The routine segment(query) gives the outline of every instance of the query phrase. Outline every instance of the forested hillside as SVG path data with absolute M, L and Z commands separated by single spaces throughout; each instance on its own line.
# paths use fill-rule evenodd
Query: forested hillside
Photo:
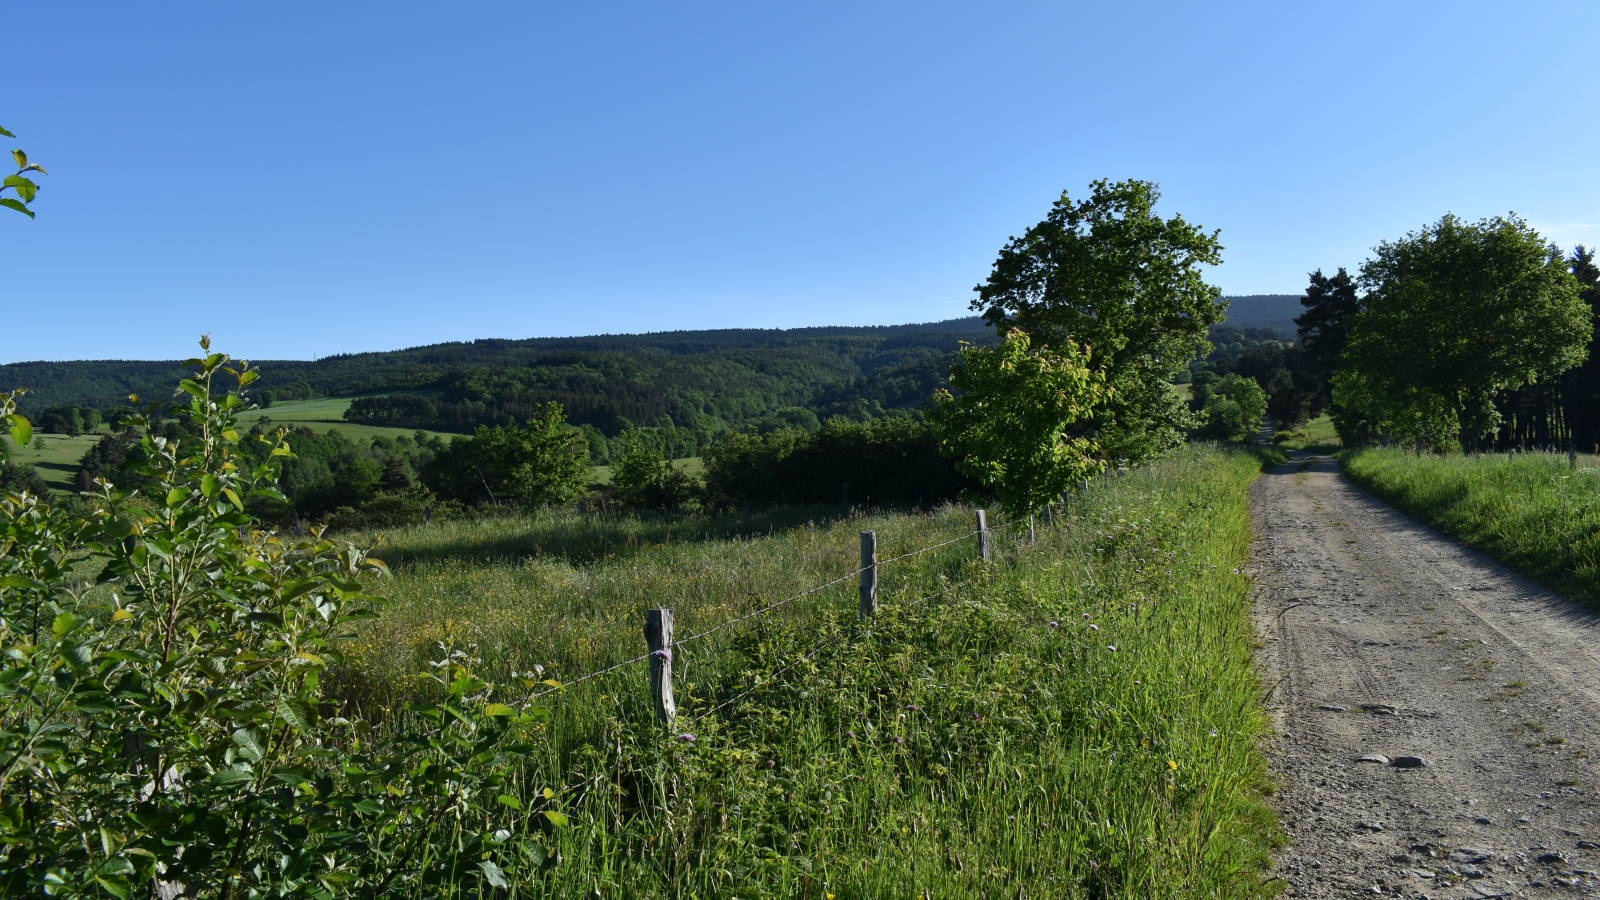
M 1228 326 L 1243 330 L 1268 328 L 1274 330 L 1280 339 L 1295 340 L 1297 332 L 1295 318 L 1303 313 L 1300 294 L 1284 294 L 1280 295 L 1250 295 L 1227 297 L 1228 307 L 1224 322 Z
M 880 369 L 905 365 L 932 355 L 952 352 L 961 340 L 982 342 L 993 338 L 977 317 L 893 326 L 780 329 L 733 329 L 443 343 L 395 351 L 336 355 L 313 361 L 293 360 L 261 361 L 263 395 L 278 400 L 458 384 L 463 378 L 449 373 L 491 367 L 511 369 L 535 364 L 544 373 L 516 380 L 533 389 L 583 395 L 594 371 L 616 363 L 621 356 L 655 358 L 663 362 L 634 369 L 635 374 L 670 377 L 679 392 L 732 375 L 759 393 L 764 407 L 804 404 L 815 389 L 870 375 Z M 32 412 L 63 405 L 103 408 L 123 405 L 131 392 L 153 399 L 164 398 L 178 376 L 178 361 L 95 360 L 55 362 L 23 362 L 0 365 L 0 390 L 29 387 L 23 409 Z M 619 403 L 615 415 L 658 417 L 671 406 L 653 397 Z M 587 361 L 556 379 L 572 385 L 570 392 L 547 377 L 552 370 L 579 363 Z M 739 367 L 762 376 L 753 382 L 736 372 Z M 469 387 L 454 402 L 474 398 Z M 679 357 L 679 366 L 664 362 Z

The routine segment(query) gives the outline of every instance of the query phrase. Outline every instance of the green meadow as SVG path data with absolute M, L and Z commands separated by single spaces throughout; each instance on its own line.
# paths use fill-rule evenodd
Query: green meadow
M 1525 572 L 1549 586 L 1592 602 L 1600 601 L 1600 457 L 1578 454 L 1575 467 L 1566 454 L 1546 452 L 1477 454 L 1418 454 L 1408 450 L 1371 448 L 1343 452 L 1340 457 L 1346 473 L 1367 490 L 1410 515 Z
M 75 492 L 75 480 L 83 454 L 104 436 L 105 431 L 72 436 L 61 434 L 37 434 L 26 448 L 19 448 L 9 436 L 0 436 L 0 441 L 5 441 L 8 458 L 18 463 L 33 466 L 53 491 Z
M 318 398 L 313 400 L 275 402 L 270 408 L 247 412 L 240 415 L 240 421 L 248 426 L 265 417 L 275 425 L 304 426 L 321 435 L 336 429 L 357 443 L 368 444 L 375 437 L 412 436 L 414 429 L 366 425 L 348 422 L 342 417 L 356 396 Z
M 1261 465 L 1257 456 L 1200 447 L 1092 485 L 1054 525 L 996 522 L 994 560 L 976 561 L 972 508 L 956 505 L 900 513 L 803 506 L 720 516 L 661 518 L 558 510 L 357 535 L 391 565 L 390 605 L 355 638 L 334 693 L 402 733 L 412 727 L 402 704 L 443 653 L 461 653 L 481 673 L 551 710 L 509 803 L 538 803 L 546 788 L 569 824 L 543 834 L 546 861 L 513 889 L 516 896 L 890 898 L 1271 896 L 1276 888 L 1261 880 L 1275 833 L 1259 740 L 1265 726 L 1254 668 L 1246 577 L 1237 574 L 1249 542 L 1246 489 Z M 644 610 L 671 607 L 680 645 L 673 648 L 678 718 L 670 728 L 654 721 L 642 656 Z M 934 548 L 881 566 L 878 616 L 857 620 L 858 534 L 876 531 L 880 560 Z

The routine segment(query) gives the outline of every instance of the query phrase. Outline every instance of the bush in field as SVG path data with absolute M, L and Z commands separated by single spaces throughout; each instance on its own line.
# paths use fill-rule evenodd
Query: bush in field
M 402 741 L 322 703 L 321 684 L 356 621 L 371 616 L 379 601 L 365 592 L 363 579 L 386 571 L 359 548 L 314 537 L 300 542 L 254 531 L 243 500 L 252 495 L 275 497 L 279 462 L 293 453 L 279 435 L 260 466 L 241 453 L 235 417 L 257 372 L 213 354 L 186 363 L 199 369 L 181 383 L 190 438 L 143 437 L 140 473 L 150 487 L 130 492 L 100 479 L 88 518 L 70 517 L 30 490 L 0 497 L 0 875 L 3 896 L 149 896 L 157 887 L 203 897 L 320 897 L 438 892 L 446 886 L 475 890 L 508 885 L 507 870 L 538 863 L 546 852 L 528 826 L 528 815 L 561 824 L 561 815 L 530 802 L 508 783 L 509 759 L 529 751 L 520 738 L 546 712 L 493 703 L 491 686 L 474 677 L 466 652 L 446 650 L 407 711 L 419 725 Z M 70 570 L 85 559 L 95 561 L 110 595 L 96 602 L 65 586 Z M 12 395 L 0 396 L 0 415 L 15 439 L 30 436 Z M 226 375 L 237 377 L 238 391 L 216 396 L 213 384 Z
M 701 486 L 698 481 L 686 473 L 673 467 L 671 463 L 639 440 L 635 432 L 625 432 L 622 451 L 612 463 L 612 487 L 618 500 L 630 506 L 668 510 L 680 507 L 694 499 L 700 492 Z
M 835 416 L 814 433 L 783 427 L 763 435 L 744 432 L 727 433 L 704 452 L 707 503 L 723 508 L 744 503 L 838 503 L 844 501 L 847 482 L 851 503 L 926 504 L 953 499 L 965 491 L 982 491 L 982 483 L 961 474 L 950 459 L 943 455 L 929 425 L 898 415 L 858 423 Z
M 1191 403 L 1203 416 L 1202 435 L 1215 439 L 1241 441 L 1249 440 L 1257 434 L 1263 416 L 1267 411 L 1269 398 L 1253 378 L 1230 374 L 1219 379 L 1212 376 L 1196 380 Z
M 457 437 L 423 469 L 422 481 L 440 497 L 470 504 L 487 501 L 510 500 L 528 508 L 562 503 L 574 497 L 585 483 L 589 470 L 589 445 L 582 432 L 568 425 L 560 404 L 552 402 L 542 406 L 538 417 L 520 426 L 479 426 L 471 438 Z

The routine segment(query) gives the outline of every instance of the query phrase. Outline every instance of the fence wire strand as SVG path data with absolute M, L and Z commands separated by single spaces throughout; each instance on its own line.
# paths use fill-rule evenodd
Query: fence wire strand
M 763 614 L 860 575 L 871 567 L 861 567 L 854 571 L 797 594 L 717 625 L 683 639 L 673 641 L 674 648 L 702 638 L 738 623 Z M 647 653 L 579 677 L 531 695 L 530 701 L 554 692 L 647 660 L 651 654 Z M 968 539 L 981 533 L 977 528 L 969 532 L 936 544 L 876 562 L 874 566 L 882 566 Z M 1028 522 L 1025 518 L 989 530 L 1002 531 Z M 913 607 L 945 592 L 947 588 L 914 603 Z M 820 647 L 805 658 L 815 654 Z

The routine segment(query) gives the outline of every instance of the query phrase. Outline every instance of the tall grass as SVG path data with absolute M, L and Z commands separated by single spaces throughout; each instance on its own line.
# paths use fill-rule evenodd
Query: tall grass
M 853 580 L 678 650 L 680 719 L 670 731 L 654 723 L 642 668 L 635 665 L 541 698 L 553 716 L 537 733 L 543 752 L 520 762 L 520 804 L 535 802 L 548 787 L 570 823 L 544 836 L 551 855 L 513 891 L 519 896 L 889 898 L 1258 896 L 1276 892 L 1261 880 L 1273 834 L 1258 738 L 1263 727 L 1245 577 L 1238 574 L 1249 539 L 1245 489 L 1260 463 L 1248 454 L 1194 448 L 1148 468 L 1098 482 L 1056 529 L 1004 531 L 993 563 L 976 563 L 969 540 L 885 568 L 877 618 L 858 623 Z M 876 528 L 882 558 L 955 537 L 970 529 L 970 509 L 951 507 L 916 515 L 779 512 L 765 523 L 744 519 L 694 522 L 583 520 L 561 514 L 390 535 L 394 607 L 363 634 L 358 676 L 374 692 L 401 687 L 422 645 L 434 639 L 476 640 L 485 668 L 520 673 L 536 661 L 567 678 L 642 652 L 641 612 L 647 605 L 673 606 L 681 636 L 855 569 L 857 530 Z M 486 563 L 465 549 L 475 545 L 504 549 Z
M 1419 455 L 1400 449 L 1366 449 L 1344 452 L 1340 457 L 1346 473 L 1367 490 L 1412 516 L 1523 571 L 1551 587 L 1592 602 L 1600 600 L 1600 463 L 1590 455 L 1579 455 L 1577 468 L 1572 467 L 1566 454 L 1542 452 L 1474 455 Z

